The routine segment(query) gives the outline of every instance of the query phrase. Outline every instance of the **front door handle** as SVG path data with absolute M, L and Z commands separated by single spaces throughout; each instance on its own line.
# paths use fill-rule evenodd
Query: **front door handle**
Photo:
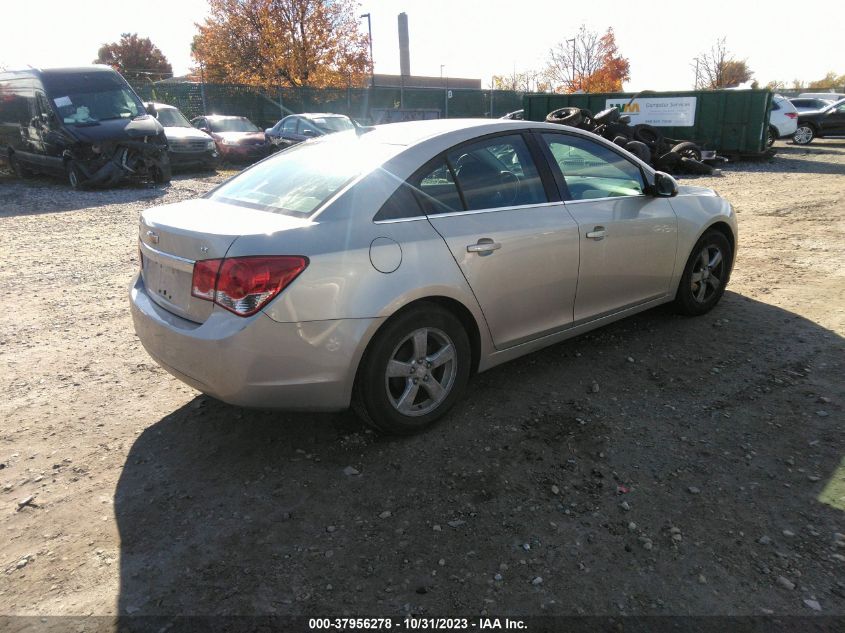
M 607 234 L 605 227 L 601 226 L 596 226 L 593 230 L 586 233 L 586 236 L 588 239 L 601 240 L 605 238 Z
M 476 244 L 471 244 L 466 247 L 467 252 L 480 254 L 482 256 L 492 254 L 492 252 L 501 248 L 501 244 L 496 242 L 489 238 L 480 238 Z

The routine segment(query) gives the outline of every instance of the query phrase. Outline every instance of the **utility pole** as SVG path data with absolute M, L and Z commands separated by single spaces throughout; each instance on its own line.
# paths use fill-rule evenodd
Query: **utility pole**
M 374 72 L 373 49 L 372 37 L 371 22 L 371 13 L 360 14 L 359 19 L 366 18 L 368 23 L 369 47 L 370 54 L 371 74 L 371 87 L 374 87 Z

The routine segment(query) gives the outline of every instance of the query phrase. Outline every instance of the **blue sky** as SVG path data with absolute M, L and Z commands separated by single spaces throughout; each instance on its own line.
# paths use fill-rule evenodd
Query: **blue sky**
M 472 2 L 464 0 L 362 0 L 359 13 L 371 12 L 376 72 L 398 73 L 397 14 L 404 10 L 409 16 L 412 74 L 439 76 L 442 63 L 448 76 L 480 78 L 486 88 L 492 75 L 543 67 L 551 47 L 571 36 L 582 23 L 599 32 L 614 27 L 620 51 L 631 61 L 631 79 L 624 88 L 666 90 L 691 88 L 694 72 L 690 66 L 692 58 L 709 47 L 719 36 L 726 36 L 729 48 L 737 58 L 746 59 L 761 84 L 770 80 L 817 79 L 832 71 L 845 74 L 845 57 L 836 53 L 845 21 L 845 4 L 835 1 L 824 6 L 824 18 L 807 23 L 798 3 L 781 1 L 758 2 L 709 0 L 661 2 L 640 0 L 564 3 L 532 0 Z M 194 22 L 202 21 L 208 8 L 205 0 L 150 0 L 131 4 L 84 0 L 66 2 L 40 0 L 37 20 L 32 19 L 32 5 L 22 2 L 3 3 L 4 38 L 0 44 L 0 64 L 10 67 L 90 64 L 102 43 L 117 40 L 123 31 L 150 37 L 165 53 L 178 75 L 187 71 L 191 64 L 189 45 L 195 31 Z

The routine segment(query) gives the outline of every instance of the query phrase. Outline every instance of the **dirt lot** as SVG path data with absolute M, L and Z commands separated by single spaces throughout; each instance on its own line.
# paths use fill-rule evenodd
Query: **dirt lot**
M 774 161 L 727 166 L 722 175 L 686 181 L 713 187 L 735 204 L 740 220 L 740 247 L 733 282 L 718 309 L 699 319 L 676 318 L 668 309 L 652 311 L 479 375 L 464 402 L 433 431 L 410 439 L 382 438 L 363 430 L 352 415 L 295 415 L 242 410 L 205 398 L 156 367 L 133 335 L 126 290 L 137 263 L 136 231 L 140 210 L 201 194 L 224 176 L 180 176 L 168 187 L 128 187 L 108 192 L 74 192 L 50 180 L 0 181 L 0 420 L 0 614 L 280 614 L 397 616 L 403 614 L 806 614 L 845 615 L 845 257 L 845 141 L 819 141 L 804 149 L 780 143 Z

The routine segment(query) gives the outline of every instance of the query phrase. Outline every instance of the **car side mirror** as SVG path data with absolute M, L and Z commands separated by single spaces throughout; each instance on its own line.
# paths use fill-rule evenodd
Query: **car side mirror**
M 657 197 L 675 197 L 678 193 L 678 188 L 677 183 L 673 177 L 663 172 L 657 171 L 654 176 L 654 183 L 652 187 L 652 194 Z

